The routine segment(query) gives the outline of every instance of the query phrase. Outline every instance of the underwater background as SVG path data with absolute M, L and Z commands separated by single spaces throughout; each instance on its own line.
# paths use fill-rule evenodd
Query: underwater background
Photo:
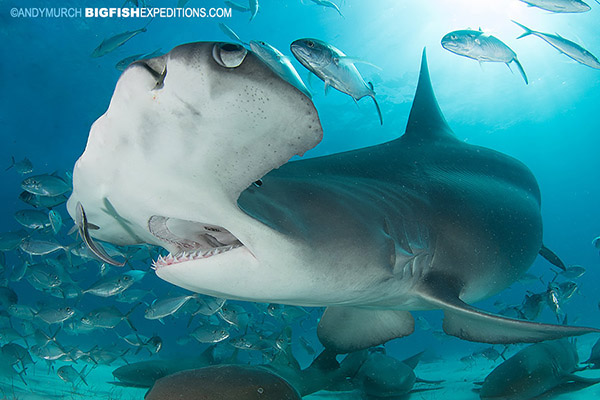
M 31 18 L 10 16 L 12 7 L 123 7 L 123 1 L 0 1 L 0 74 L 3 83 L 0 112 L 1 129 L 0 166 L 8 168 L 12 160 L 30 159 L 34 171 L 21 175 L 16 165 L 0 172 L 0 241 L 3 247 L 0 282 L 18 295 L 18 304 L 31 307 L 33 312 L 9 310 L 7 303 L 2 305 L 2 345 L 14 342 L 29 350 L 32 363 L 4 355 L 0 372 L 0 395 L 4 398 L 142 398 L 146 390 L 111 385 L 111 371 L 125 363 L 198 355 L 210 345 L 189 336 L 204 319 L 227 330 L 230 336 L 217 346 L 224 354 L 232 352 L 227 340 L 269 330 L 272 341 L 285 326 L 292 327 L 291 349 L 303 368 L 323 349 L 316 339 L 316 324 L 322 310 L 271 307 L 230 301 L 242 322 L 232 323 L 219 315 L 190 317 L 198 308 L 198 299 L 210 304 L 209 297 L 195 298 L 162 322 L 144 318 L 144 311 L 154 299 L 190 294 L 157 278 L 149 267 L 158 250 L 145 247 L 120 251 L 130 259 L 125 269 L 107 266 L 72 247 L 42 256 L 31 255 L 4 242 L 8 232 L 18 232 L 23 237 L 53 238 L 66 247 L 75 242 L 75 235 L 66 235 L 73 224 L 63 204 L 51 208 L 62 217 L 63 225 L 55 235 L 47 224 L 41 231 L 25 227 L 15 219 L 16 212 L 34 208 L 20 199 L 21 183 L 27 176 L 57 173 L 65 182 L 84 149 L 91 124 L 106 110 L 120 72 L 114 65 L 130 55 L 169 51 L 179 44 L 197 41 L 232 41 L 217 25 L 224 22 L 244 40 L 264 40 L 288 56 L 306 83 L 307 72 L 289 52 L 290 42 L 308 36 L 329 42 L 350 56 L 377 65 L 356 64 L 366 81 L 372 81 L 385 123 L 381 126 L 371 99 L 361 99 L 356 106 L 351 97 L 334 90 L 324 93 L 323 82 L 314 77 L 307 83 L 324 128 L 324 140 L 304 157 L 325 155 L 382 143 L 399 137 L 404 131 L 417 82 L 421 52 L 426 46 L 432 83 L 442 112 L 458 139 L 504 152 L 530 167 L 541 188 L 544 241 L 568 266 L 584 266 L 586 274 L 570 280 L 559 276 L 556 282 L 573 281 L 578 288 L 560 301 L 560 321 L 567 314 L 569 323 L 600 327 L 600 254 L 591 241 L 600 235 L 600 71 L 575 62 L 534 36 L 516 39 L 523 31 L 511 19 L 541 32 L 558 33 L 600 57 L 600 4 L 590 0 L 591 11 L 578 14 L 554 14 L 515 0 L 380 0 L 370 1 L 348 0 L 336 3 L 340 11 L 305 0 L 261 0 L 258 14 L 249 22 L 249 13 L 233 9 L 231 18 L 155 18 L 143 31 L 103 57 L 90 56 L 103 39 L 144 27 L 149 21 L 141 18 Z M 412 394 L 413 398 L 480 398 L 471 389 L 503 360 L 487 351 L 491 346 L 458 340 L 441 333 L 441 311 L 414 313 L 419 317 L 415 334 L 386 343 L 386 353 L 401 360 L 426 349 L 415 374 L 421 378 L 445 381 L 431 390 Z M 122 293 L 139 288 L 142 302 L 129 317 L 144 346 L 143 351 L 121 339 L 135 332 L 125 319 L 113 328 L 90 328 L 75 322 L 101 307 L 115 306 L 123 315 L 139 302 L 78 293 L 96 282 L 123 274 L 132 269 L 149 272 L 134 275 L 136 282 Z M 482 63 L 445 51 L 439 40 L 450 31 L 470 28 L 495 35 L 515 51 L 529 79 L 529 84 L 501 63 Z M 532 276 L 477 305 L 483 309 L 497 312 L 510 306 L 521 307 L 527 293 L 546 293 L 557 269 L 539 256 L 529 272 Z M 74 296 L 67 296 L 55 286 L 34 285 L 27 266 L 48 261 L 59 273 L 62 285 L 69 283 Z M 35 315 L 40 310 L 71 307 L 76 313 L 64 322 L 48 324 Z M 38 330 L 49 336 L 45 343 L 68 350 L 58 361 L 46 362 Z M 240 351 L 243 362 L 262 363 L 272 353 L 273 344 L 267 349 Z M 79 373 L 85 364 L 87 386 L 76 377 L 61 380 L 56 371 L 71 364 Z M 600 399 L 600 386 L 555 397 L 569 399 Z M 586 361 L 597 335 L 577 339 L 580 360 Z M 228 7 L 221 1 L 189 0 L 184 7 Z M 556 324 L 557 314 L 545 303 L 537 320 Z M 149 7 L 176 7 L 176 1 L 149 1 Z M 88 357 L 101 350 L 114 355 L 112 362 L 102 362 L 103 357 Z M 162 345 L 158 352 L 146 342 L 151 337 L 160 337 Z M 358 398 L 356 393 L 335 394 L 326 398 Z M 75 351 L 92 352 L 75 362 Z M 510 346 L 505 355 L 511 355 L 524 346 Z M 492 346 L 500 354 L 505 346 Z

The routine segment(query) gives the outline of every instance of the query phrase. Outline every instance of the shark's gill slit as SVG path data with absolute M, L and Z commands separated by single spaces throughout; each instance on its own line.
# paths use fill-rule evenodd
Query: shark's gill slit
M 154 263 L 155 267 L 161 267 L 182 262 L 210 257 L 243 246 L 239 240 L 225 228 L 216 225 L 154 215 L 148 220 L 148 228 L 150 233 L 162 241 L 177 247 L 175 254 L 170 254 L 165 257 L 161 257 Z

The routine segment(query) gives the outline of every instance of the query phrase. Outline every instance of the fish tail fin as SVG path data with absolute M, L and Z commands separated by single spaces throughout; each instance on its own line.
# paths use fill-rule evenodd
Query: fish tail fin
M 520 27 L 525 30 L 525 32 L 516 38 L 519 39 L 528 36 L 534 33 L 534 31 L 523 25 L 513 20 L 510 20 L 514 23 Z
M 89 351 L 88 350 L 87 356 L 94 364 L 96 366 L 98 365 L 98 361 L 90 354 L 93 349 Z
M 25 385 L 25 386 L 29 386 L 28 385 L 23 376 L 25 374 L 26 376 L 26 369 L 24 366 L 23 369 L 21 371 L 17 371 L 13 365 L 13 371 L 14 369 L 16 374 L 17 373 L 20 378 Z
M 324 94 L 327 95 L 330 87 L 330 84 L 328 80 L 325 80 L 324 83 Z
M 44 332 L 42 332 L 46 338 L 46 339 L 48 342 L 48 343 L 52 341 L 53 342 L 59 346 L 60 346 L 58 343 L 56 338 L 59 333 L 62 329 L 62 325 L 58 325 L 57 329 L 53 335 L 51 336 L 46 335 Z
M 85 365 L 81 370 L 79 373 L 79 376 L 82 382 L 87 386 L 89 386 L 85 379 L 86 377 L 85 372 L 87 368 L 88 365 Z
M 137 332 L 137 330 L 132 323 L 130 319 L 130 317 L 133 312 L 136 308 L 142 304 L 142 302 L 139 302 L 133 306 L 125 315 L 124 318 L 131 328 L 136 332 Z
M 13 167 L 16 163 L 14 156 L 11 156 L 11 164 L 4 170 L 7 171 Z
M 383 125 L 383 119 L 381 110 L 377 101 L 375 97 L 375 94 L 373 90 L 373 85 L 370 81 L 369 84 L 368 82 L 369 86 L 371 89 L 371 94 L 368 95 L 372 98 L 372 99 L 376 108 L 380 122 L 381 125 Z
M 72 259 L 72 255 L 71 251 L 79 246 L 80 243 L 78 242 L 74 242 L 66 246 L 63 246 L 63 250 L 65 253 L 69 266 L 73 266 Z
M 129 363 L 129 361 L 125 358 L 124 357 L 130 350 L 131 349 L 126 349 L 126 350 L 122 352 L 119 356 L 125 363 L 126 364 L 128 365 Z
M 192 321 L 194 318 L 196 314 L 192 314 L 189 319 L 186 327 L 189 328 L 191 325 Z
M 141 27 L 141 32 L 146 32 L 147 30 L 147 28 L 154 19 L 154 17 L 152 17 L 148 23 L 142 28 Z
M 528 79 L 524 70 L 521 64 L 517 58 L 515 57 L 513 60 L 515 63 L 526 84 L 528 84 Z M 510 66 L 509 67 L 510 69 Z

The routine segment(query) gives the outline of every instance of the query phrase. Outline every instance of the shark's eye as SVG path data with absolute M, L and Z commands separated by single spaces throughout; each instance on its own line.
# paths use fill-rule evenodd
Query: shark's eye
M 239 45 L 228 43 L 216 43 L 213 48 L 212 55 L 214 60 L 221 66 L 227 68 L 235 68 L 242 64 L 247 54 L 247 50 L 243 47 Z

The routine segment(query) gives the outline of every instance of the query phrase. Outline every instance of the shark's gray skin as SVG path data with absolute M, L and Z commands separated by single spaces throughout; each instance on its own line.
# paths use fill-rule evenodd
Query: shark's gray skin
M 213 365 L 221 361 L 214 358 L 214 346 L 210 346 L 202 353 L 199 356 L 190 358 L 179 357 L 171 360 L 152 360 L 133 363 L 124 365 L 115 369 L 112 373 L 114 377 L 117 381 L 110 383 L 120 386 L 130 387 L 149 388 L 160 378 L 188 369 L 195 369 Z
M 534 398 L 553 389 L 570 382 L 577 382 L 587 384 L 594 384 L 599 383 L 600 379 L 592 379 L 579 376 L 572 373 L 579 371 L 577 350 L 574 344 L 565 339 L 541 343 L 526 347 L 494 369 L 486 378 L 480 391 L 480 398 L 486 400 L 525 400 Z
M 533 342 L 600 331 L 592 328 L 561 326 L 515 320 L 484 312 L 467 304 L 485 299 L 505 289 L 525 273 L 542 247 L 542 228 L 539 187 L 531 172 L 520 162 L 499 152 L 462 142 L 455 137 L 441 113 L 432 90 L 425 55 L 406 133 L 396 140 L 363 149 L 284 164 L 295 154 L 302 154 L 320 141 L 322 132 L 315 108 L 306 96 L 272 72 L 270 68 L 240 46 L 220 43 L 195 43 L 177 47 L 164 56 L 131 65 L 120 77 L 108 111 L 93 124 L 85 152 L 76 164 L 73 175 L 74 189 L 67 206 L 72 217 L 79 201 L 85 208 L 89 222 L 100 227 L 90 235 L 120 245 L 148 242 L 166 248 L 171 254 L 154 262 L 158 277 L 187 289 L 222 298 L 306 306 L 328 306 L 317 328 L 320 339 L 329 349 L 342 353 L 366 348 L 413 333 L 414 321 L 409 310 L 443 309 L 445 333 L 469 340 L 493 343 Z
M 349 379 L 355 376 L 358 370 L 366 359 L 366 352 L 359 352 L 355 353 L 340 365 L 336 360 L 336 353 L 328 350 L 323 351 L 308 367 L 302 370 L 298 362 L 294 357 L 289 346 L 285 350 L 278 354 L 270 364 L 256 365 L 252 368 L 273 373 L 283 378 L 298 391 L 301 396 L 305 396 L 321 390 L 338 391 L 348 391 L 356 389 L 356 385 L 352 384 Z M 110 383 L 120 386 L 146 388 L 151 388 L 159 379 L 186 370 L 198 370 L 220 364 L 234 365 L 239 363 L 236 351 L 228 359 L 215 359 L 213 351 L 215 346 L 210 346 L 199 357 L 143 361 L 122 366 L 113 371 L 113 376 L 118 380 Z
M 145 400 L 169 400 L 174 399 L 189 400 L 301 400 L 300 396 L 292 386 L 279 376 L 264 369 L 250 366 L 236 365 L 219 365 L 200 369 L 183 371 L 159 379 L 145 396 Z
M 388 356 L 382 348 L 375 348 L 368 351 L 366 357 L 363 355 L 364 351 L 349 354 L 342 363 L 342 370 L 349 363 L 355 363 L 356 359 L 361 360 L 360 365 L 356 370 L 356 373 L 349 377 L 350 382 L 353 387 L 361 392 L 362 398 L 366 400 L 389 399 L 402 399 L 409 398 L 410 393 L 438 389 L 436 388 L 413 389 L 416 382 L 431 383 L 438 384 L 443 381 L 427 381 L 417 378 L 414 372 L 414 369 L 418 363 L 423 352 L 402 361 L 392 357 Z
M 336 359 L 336 353 L 326 349 L 306 369 L 301 369 L 289 346 L 279 353 L 271 363 L 259 365 L 234 367 L 240 363 L 235 353 L 221 364 L 211 356 L 213 347 L 209 348 L 198 358 L 169 360 L 156 360 L 134 363 L 117 368 L 112 374 L 119 380 L 111 383 L 120 386 L 152 388 L 149 393 L 155 392 L 153 399 L 159 399 L 158 394 L 170 393 L 174 397 L 176 392 L 165 384 L 173 376 L 184 370 L 195 370 L 191 376 L 202 377 L 205 373 L 214 374 L 216 364 L 226 365 L 230 372 L 241 377 L 247 373 L 263 374 L 267 372 L 283 378 L 302 397 L 321 391 L 341 392 L 358 391 L 367 399 L 395 398 L 412 392 L 431 389 L 413 390 L 414 382 L 441 383 L 421 380 L 415 377 L 413 370 L 417 363 L 421 353 L 402 362 L 381 352 L 380 349 L 359 351 L 348 355 L 340 364 Z M 228 375 L 220 376 L 219 387 L 222 393 L 226 388 L 234 385 L 236 377 Z M 199 396 L 211 394 L 192 381 L 192 386 Z M 232 395 L 228 398 L 240 398 Z
M 595 369 L 600 369 L 600 338 L 594 345 L 591 350 L 591 351 L 590 355 L 588 359 L 585 363 L 590 365 L 590 368 Z

